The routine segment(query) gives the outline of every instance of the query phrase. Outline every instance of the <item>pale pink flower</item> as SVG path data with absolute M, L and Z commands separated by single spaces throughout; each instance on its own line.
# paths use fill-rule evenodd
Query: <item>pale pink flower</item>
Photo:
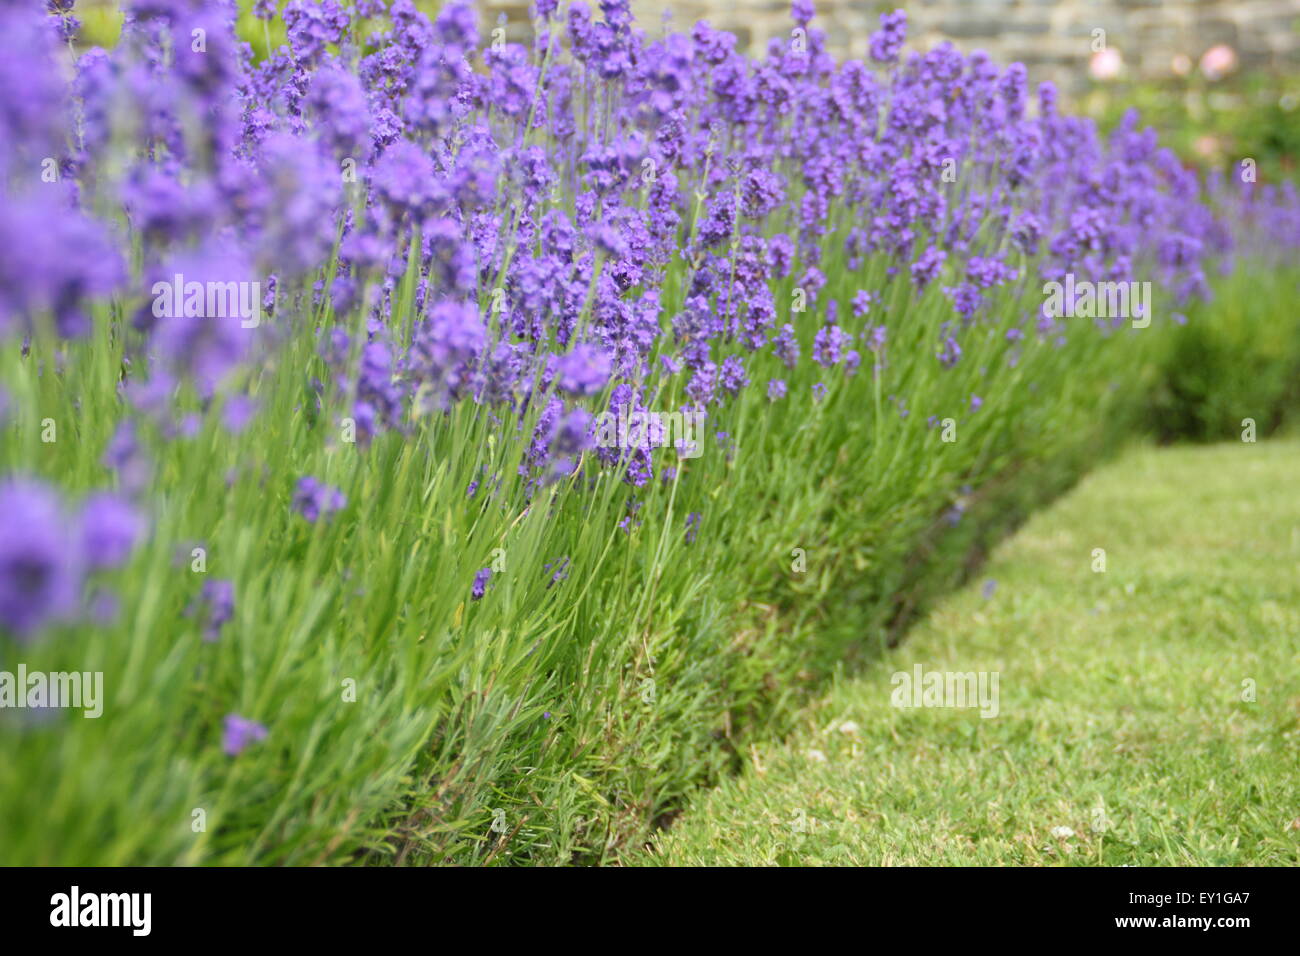
M 1112 47 L 1108 47 L 1094 53 L 1090 59 L 1089 66 L 1089 71 L 1093 78 L 1100 81 L 1109 81 L 1118 77 L 1123 67 L 1122 57 L 1118 50 Z
M 1234 70 L 1237 64 L 1237 55 L 1231 47 L 1224 44 L 1218 44 L 1207 50 L 1202 56 L 1200 62 L 1200 69 L 1205 76 L 1212 81 L 1216 81 Z

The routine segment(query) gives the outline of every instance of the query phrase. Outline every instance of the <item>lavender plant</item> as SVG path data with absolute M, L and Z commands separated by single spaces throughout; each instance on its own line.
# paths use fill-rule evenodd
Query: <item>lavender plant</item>
M 58 709 L 38 723 L 0 711 L 0 812 L 5 862 L 120 863 L 597 860 L 639 836 L 691 789 L 725 771 L 744 736 L 777 726 L 817 677 L 879 649 L 926 571 L 965 553 L 976 518 L 1044 494 L 1126 433 L 1178 326 L 1172 319 L 1248 239 L 1256 197 L 1219 203 L 1132 115 L 1106 140 L 1086 121 L 1060 114 L 1050 85 L 1031 102 L 1024 71 L 944 46 L 904 56 L 905 14 L 883 15 L 866 62 L 832 60 L 807 0 L 795 0 L 790 36 L 752 60 L 706 23 L 653 39 L 635 27 L 625 0 L 535 4 L 532 48 L 481 36 L 474 9 L 452 2 L 431 20 L 407 0 L 291 0 L 280 15 L 289 43 L 259 58 L 234 32 L 235 5 L 221 0 L 129 0 L 115 48 L 79 50 L 71 3 L 0 12 L 0 370 L 0 626 L 2 655 L 38 672 L 103 672 L 107 699 L 102 719 Z M 1088 312 L 1087 285 L 1135 282 L 1156 287 L 1143 309 Z M 1267 197 L 1274 248 L 1300 241 L 1300 205 L 1292 191 Z M 1043 285 L 1076 280 L 1067 317 L 1048 308 Z

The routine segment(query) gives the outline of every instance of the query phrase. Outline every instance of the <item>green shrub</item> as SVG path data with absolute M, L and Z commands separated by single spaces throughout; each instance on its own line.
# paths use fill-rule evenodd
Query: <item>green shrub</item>
M 1300 274 L 1294 269 L 1267 270 L 1246 265 L 1217 284 L 1214 301 L 1196 303 L 1188 309 L 1186 326 L 1170 340 L 1170 353 L 1150 404 L 1151 428 L 1162 441 L 1184 438 L 1201 442 L 1238 438 L 1250 419 L 1261 437 L 1278 429 L 1300 402 L 1300 314 L 1292 304 L 1300 287 Z

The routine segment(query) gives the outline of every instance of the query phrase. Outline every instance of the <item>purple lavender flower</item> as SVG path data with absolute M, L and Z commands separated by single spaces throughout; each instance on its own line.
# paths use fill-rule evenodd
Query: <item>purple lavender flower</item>
M 81 20 L 74 15 L 69 14 L 58 17 L 58 33 L 61 40 L 66 43 L 71 43 L 77 36 L 81 28 L 82 24 Z
M 244 395 L 233 395 L 227 401 L 222 410 L 222 423 L 226 430 L 233 434 L 238 434 L 244 430 L 256 412 L 257 408 L 256 402 Z
M 11 479 L 0 485 L 0 628 L 22 641 L 30 640 L 47 625 L 72 618 L 77 612 L 82 573 L 81 557 L 82 552 L 66 517 L 58 494 L 44 485 L 25 480 Z
M 789 369 L 794 369 L 797 365 L 800 354 L 800 349 L 792 325 L 786 324 L 782 328 L 774 343 L 774 352 Z
M 125 563 L 144 531 L 144 519 L 137 509 L 123 498 L 111 493 L 99 493 L 88 498 L 81 511 L 80 522 L 85 566 L 89 568 L 113 568 Z
M 6 195 L 0 215 L 0 246 L 7 251 L 0 259 L 0 342 L 15 334 L 30 334 L 36 315 L 52 311 L 57 333 L 68 338 L 86 335 L 91 326 L 85 303 L 89 297 L 106 295 L 118 289 L 125 277 L 124 261 L 103 227 L 53 198 L 63 191 L 57 186 L 51 186 L 31 197 Z M 4 137 L 3 120 L 0 116 L 0 137 Z
M 844 357 L 843 351 L 846 344 L 853 338 L 836 325 L 828 325 L 819 329 L 814 338 L 813 360 L 825 368 L 839 363 Z
M 116 595 L 110 591 L 103 589 L 96 589 L 90 596 L 87 602 L 87 612 L 89 620 L 98 627 L 109 627 L 116 623 L 120 614 L 120 602 Z
M 562 456 L 575 456 L 594 447 L 593 423 L 594 419 L 591 413 L 582 408 L 573 408 L 557 424 L 551 446 L 552 453 Z
M 358 163 L 364 162 L 368 157 L 373 144 L 371 135 L 373 120 L 365 90 L 360 79 L 350 72 L 334 65 L 327 65 L 315 73 L 305 104 L 314 117 L 319 134 L 339 159 L 351 158 Z
M 748 218 L 761 219 L 773 211 L 785 199 L 784 182 L 780 176 L 768 170 L 762 169 L 754 169 L 747 174 L 743 186 L 743 214 Z
M 416 327 L 407 360 L 408 369 L 417 382 L 427 384 L 433 392 L 432 404 L 436 407 L 446 407 L 450 401 L 467 392 L 472 380 L 472 367 L 486 346 L 487 331 L 476 309 L 468 304 L 456 302 L 442 302 L 431 308 L 429 318 Z
M 376 193 L 394 208 L 416 213 L 429 209 L 442 198 L 443 194 L 430 157 L 415 144 L 404 140 L 399 140 L 387 149 L 374 166 L 372 180 Z
M 152 285 L 154 327 L 150 344 L 165 368 L 181 378 L 190 380 L 203 396 L 210 396 L 221 382 L 248 356 L 255 330 L 261 321 L 259 281 L 248 262 L 238 251 L 223 243 L 175 257 Z
M 954 338 L 949 336 L 943 342 L 939 355 L 939 361 L 943 367 L 948 368 L 956 364 L 959 360 L 962 354 L 962 350 L 960 346 Z
M 607 352 L 589 345 L 578 345 L 569 353 L 559 357 L 557 364 L 557 384 L 560 389 L 570 394 L 579 395 L 592 395 L 600 391 L 609 380 L 611 368 L 611 358 Z
M 717 383 L 717 365 L 710 361 L 706 361 L 695 371 L 687 385 L 686 390 L 688 397 L 701 408 L 708 405 L 714 400 Z
M 321 516 L 328 517 L 346 506 L 346 498 L 340 490 L 324 484 L 311 476 L 304 476 L 297 482 L 291 506 L 310 523 L 315 523 Z
M 476 572 L 472 586 L 471 595 L 471 599 L 475 601 L 482 599 L 493 574 L 491 567 L 485 567 Z
M 319 4 L 305 0 L 290 0 L 283 13 L 283 19 L 288 35 L 290 47 L 296 59 L 303 62 L 312 62 L 320 58 L 329 45 L 336 44 L 341 40 L 348 24 L 347 14 L 331 0 Z
M 266 739 L 269 732 L 267 726 L 232 712 L 224 717 L 223 734 L 223 752 L 230 757 L 236 757 L 245 750 L 249 745 Z
M 851 302 L 851 308 L 855 317 L 860 318 L 864 317 L 868 314 L 873 303 L 878 300 L 878 296 L 866 290 L 859 290 L 854 296 Z
M 733 396 L 737 395 L 749 382 L 742 360 L 736 356 L 729 356 L 723 361 L 719 374 L 719 383 L 723 391 L 727 394 Z
M 327 258 L 335 239 L 337 212 L 342 196 L 342 185 L 337 166 L 320 153 L 314 142 L 287 134 L 272 134 L 262 143 L 258 158 L 259 173 L 276 187 L 268 197 L 259 232 L 256 259 L 282 278 L 310 272 Z M 334 122 L 343 124 L 343 116 L 333 115 Z M 336 142 L 346 134 L 335 131 Z M 360 132 L 353 128 L 352 135 L 361 136 Z
M 234 586 L 232 581 L 223 579 L 208 579 L 203 585 L 198 596 L 187 613 L 199 615 L 203 628 L 203 641 L 214 642 L 219 638 L 223 625 L 232 619 L 234 611 Z
M 0 140 L 5 144 L 0 153 L 0 176 L 7 184 L 11 173 L 24 169 L 38 169 L 43 158 L 59 155 L 68 119 L 68 98 L 56 52 L 60 39 L 34 3 L 26 4 L 6 4 L 0 25 L 0 104 Z M 14 196 L 6 195 L 6 205 L 15 200 Z M 11 254 L 18 250 L 6 245 Z
M 214 185 L 202 181 L 187 185 L 182 184 L 175 173 L 153 164 L 141 164 L 133 168 L 121 188 L 121 200 L 132 226 L 150 246 L 164 246 L 169 243 L 188 240 L 214 228 L 218 205 L 218 196 Z
M 911 267 L 911 273 L 916 286 L 922 289 L 935 279 L 946 257 L 946 253 L 941 249 L 931 245 Z
M 121 487 L 129 494 L 138 494 L 148 483 L 152 469 L 149 461 L 138 439 L 135 422 L 130 419 L 125 419 L 118 424 L 106 448 L 102 461 L 104 465 L 117 473 Z
M 906 39 L 907 18 L 904 10 L 898 9 L 890 13 L 881 13 L 880 18 L 880 30 L 871 34 L 869 41 L 871 58 L 880 63 L 890 63 L 897 59 L 899 53 Z
M 566 556 L 555 562 L 544 564 L 543 571 L 551 573 L 551 577 L 547 584 L 548 589 L 568 578 L 571 560 Z
M 773 278 L 783 278 L 789 275 L 792 267 L 795 250 L 792 240 L 784 234 L 776 234 L 768 239 L 767 256 L 770 270 Z
M 982 290 L 1014 280 L 1017 275 L 1017 271 L 998 259 L 974 256 L 970 259 L 967 266 L 967 277 L 975 286 Z
M 477 15 L 473 7 L 465 3 L 452 2 L 443 6 L 434 24 L 436 37 L 443 45 L 458 51 L 466 51 L 478 45 L 479 39 Z
M 468 296 L 474 291 L 478 276 L 474 245 L 464 239 L 462 227 L 451 219 L 439 218 L 425 222 L 422 230 L 426 256 L 441 281 L 440 286 L 445 290 L 458 296 Z

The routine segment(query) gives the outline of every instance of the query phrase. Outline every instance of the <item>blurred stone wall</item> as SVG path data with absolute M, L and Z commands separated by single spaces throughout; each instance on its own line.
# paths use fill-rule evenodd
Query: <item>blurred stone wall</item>
M 1053 78 L 1066 94 L 1087 86 L 1089 65 L 1094 55 L 1094 30 L 1104 30 L 1105 46 L 1119 53 L 1125 77 L 1158 78 L 1189 66 L 1194 70 L 1205 52 L 1220 43 L 1233 49 L 1239 68 L 1300 72 L 1300 0 L 896 0 L 882 3 L 865 0 L 815 0 L 817 15 L 811 25 L 826 32 L 829 46 L 838 57 L 866 58 L 868 36 L 876 27 L 880 13 L 901 6 L 909 18 L 909 48 L 924 50 L 947 38 L 965 52 L 982 48 L 1001 63 L 1020 61 L 1028 67 L 1032 83 Z M 742 50 L 761 51 L 772 37 L 788 37 L 791 26 L 789 0 L 631 0 L 639 27 L 652 36 L 662 31 L 664 11 L 672 10 L 672 28 L 683 31 L 701 19 L 737 35 Z M 502 11 L 507 15 L 509 39 L 526 39 L 529 0 L 482 0 L 489 28 Z M 598 0 L 587 0 L 596 11 Z

